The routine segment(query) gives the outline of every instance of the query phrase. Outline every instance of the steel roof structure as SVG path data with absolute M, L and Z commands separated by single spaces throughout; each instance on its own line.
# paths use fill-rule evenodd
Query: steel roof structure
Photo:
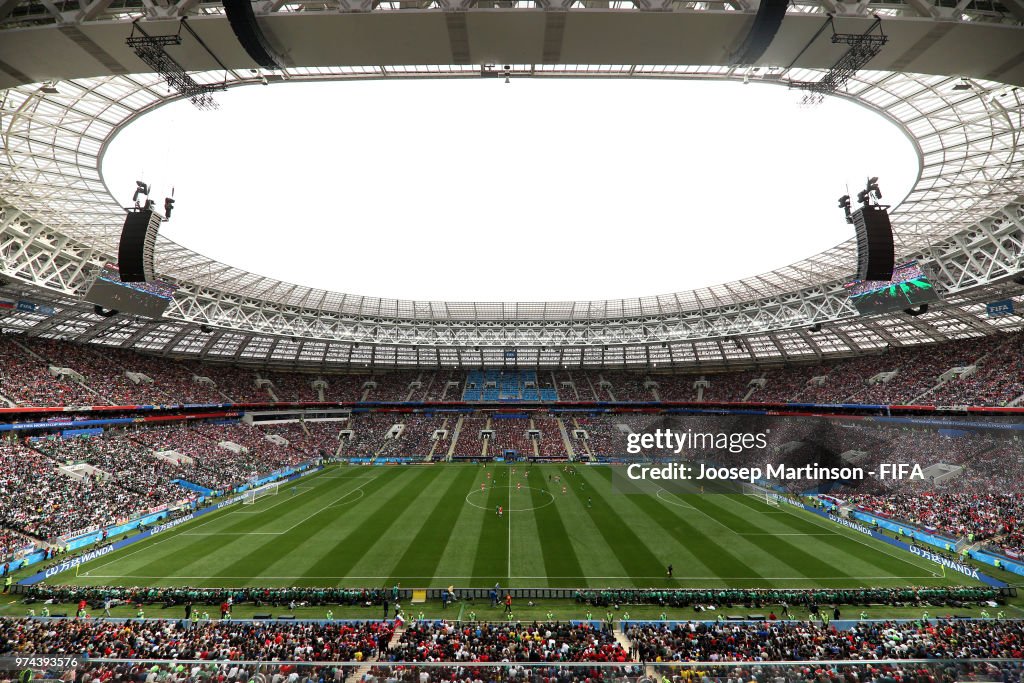
M 1022 291 L 1014 281 L 1024 270 L 1024 88 L 1024 0 L 890 3 L 795 2 L 760 64 L 725 67 L 757 8 L 745 0 L 726 2 L 439 2 L 257 2 L 260 21 L 291 64 L 272 73 L 256 69 L 231 35 L 219 4 L 184 0 L 0 1 L 0 160 L 0 274 L 7 282 L 0 296 L 48 304 L 56 314 L 17 310 L 0 319 L 3 328 L 181 356 L 288 365 L 446 366 L 524 365 L 701 367 L 796 361 L 983 334 L 1020 325 L 1019 318 L 987 318 L 984 303 Z M 921 171 L 911 194 L 892 212 L 899 256 L 922 260 L 943 293 L 944 303 L 923 315 L 857 316 L 842 287 L 854 270 L 856 251 L 853 240 L 787 267 L 738 281 L 657 296 L 603 301 L 493 303 L 391 300 L 307 288 L 233 268 L 161 238 L 156 258 L 159 274 L 181 286 L 163 320 L 101 316 L 80 299 L 102 263 L 114 260 L 124 212 L 111 197 L 98 170 L 105 147 L 119 129 L 176 96 L 123 45 L 135 18 L 152 34 L 173 32 L 182 16 L 227 67 L 213 71 L 209 53 L 189 43 L 173 54 L 198 82 L 230 87 L 314 80 L 473 78 L 508 72 L 515 78 L 730 79 L 780 84 L 819 80 L 841 49 L 812 39 L 828 10 L 855 30 L 881 15 L 891 44 L 839 94 L 873 110 L 900 127 L 915 144 Z M 349 112 L 331 123 L 358 131 L 364 122 Z M 659 125 L 640 111 L 638 125 Z

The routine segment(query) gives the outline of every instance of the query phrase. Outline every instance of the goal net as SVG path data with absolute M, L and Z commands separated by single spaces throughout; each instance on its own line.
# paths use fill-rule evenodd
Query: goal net
M 259 499 L 277 494 L 279 490 L 279 482 L 274 482 L 260 487 L 248 490 L 243 495 L 243 504 L 253 504 Z
M 775 493 L 763 487 L 747 483 L 743 485 L 743 492 L 748 495 L 758 499 L 766 504 L 770 506 L 778 507 L 779 503 Z

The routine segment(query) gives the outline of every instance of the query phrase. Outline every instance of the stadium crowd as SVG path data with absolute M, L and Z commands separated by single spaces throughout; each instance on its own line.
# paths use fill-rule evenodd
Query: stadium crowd
M 930 459 L 961 469 L 941 482 L 899 482 L 898 486 L 879 482 L 872 491 L 864 493 L 857 491 L 835 493 L 842 502 L 863 512 L 908 523 L 919 528 L 957 539 L 967 539 L 968 543 L 985 542 L 998 552 L 1019 556 L 1024 525 L 1024 460 L 1016 443 L 977 433 L 956 437 L 945 437 L 932 432 L 916 430 L 890 431 L 886 440 L 892 462 L 926 462 Z
M 941 659 L 1024 659 L 1024 621 L 936 620 L 914 621 L 865 621 L 857 623 L 847 630 L 819 623 L 775 620 L 743 623 L 723 623 L 691 622 L 669 625 L 640 624 L 627 628 L 626 635 L 631 640 L 634 656 L 641 661 L 707 661 L 716 662 Z
M 750 392 L 750 400 L 768 402 L 868 403 L 1006 405 L 1024 396 L 1024 333 L 1017 332 L 917 346 L 897 347 L 874 354 L 759 370 L 695 374 L 673 374 L 599 370 L 538 370 L 537 385 L 557 390 L 562 401 L 697 401 L 742 401 Z M 19 406 L 248 402 L 289 401 L 426 401 L 459 400 L 466 377 L 465 370 L 396 371 L 373 374 L 321 374 L 277 371 L 268 373 L 224 365 L 160 359 L 102 345 L 83 346 L 61 341 L 0 334 L 0 395 Z M 69 368 L 83 378 L 83 384 L 68 376 L 54 377 L 49 371 L 50 366 Z M 125 371 L 142 374 L 151 381 L 134 382 Z M 966 369 L 942 380 L 942 376 L 955 368 Z M 750 381 L 764 379 L 764 387 L 751 387 Z M 884 381 L 873 380 L 883 373 L 894 373 Z M 214 386 L 196 380 L 207 377 Z
M 119 659 L 225 660 L 314 662 L 321 661 L 357 661 L 377 656 L 379 650 L 386 648 L 394 629 L 388 622 L 341 623 L 208 621 L 144 620 L 121 621 L 94 619 L 60 619 L 48 620 L 3 618 L 0 622 L 0 657 L 23 653 L 67 654 Z
M 461 667 L 419 670 L 439 673 L 458 671 L 487 678 L 525 669 L 472 667 L 472 663 L 551 664 L 559 671 L 559 679 L 571 671 L 591 677 L 643 673 L 635 663 L 682 664 L 693 662 L 727 665 L 775 662 L 946 660 L 974 661 L 988 659 L 1018 663 L 1005 670 L 1019 674 L 1024 654 L 1024 622 L 1012 620 L 925 619 L 909 621 L 859 621 L 842 628 L 820 622 L 788 621 L 624 623 L 629 650 L 617 641 L 611 630 L 584 623 L 486 623 L 412 622 L 391 645 L 395 627 L 388 621 L 342 622 L 210 620 L 206 618 L 167 620 L 42 619 L 0 618 L 0 657 L 31 653 L 83 655 L 89 658 L 167 660 L 173 662 L 373 662 L 372 678 L 390 677 L 389 662 L 452 662 Z M 570 662 L 614 665 L 609 669 L 563 667 Z
M 108 478 L 116 485 L 139 494 L 142 498 L 140 508 L 149 508 L 181 501 L 191 497 L 183 488 L 172 482 L 181 475 L 179 468 L 171 463 L 155 458 L 141 445 L 122 435 L 110 432 L 101 435 L 66 439 L 50 438 L 33 442 L 32 447 L 51 458 L 56 462 L 84 462 L 103 472 L 102 478 Z
M 110 525 L 138 513 L 191 502 L 198 494 L 176 483 L 180 479 L 214 490 L 225 491 L 279 469 L 313 460 L 331 450 L 329 431 L 315 430 L 324 440 L 313 438 L 284 446 L 266 439 L 267 434 L 276 433 L 273 425 L 261 428 L 237 424 L 185 424 L 181 426 L 112 430 L 96 435 L 67 438 L 50 437 L 0 441 L 0 496 L 5 502 L 0 508 L 0 528 L 32 537 L 36 543 L 94 527 Z M 237 444 L 243 448 L 237 453 L 221 445 L 223 441 Z
M 47 539 L 71 533 L 89 527 L 113 524 L 121 517 L 128 517 L 131 512 L 152 507 L 145 495 L 120 485 L 117 481 L 90 474 L 77 478 L 59 472 L 55 461 L 42 453 L 28 448 L 17 442 L 0 442 L 0 500 L 5 501 L 0 507 L 0 525 L 39 539 Z
M 384 659 L 392 661 L 441 662 L 578 662 L 583 661 L 606 662 L 627 662 L 628 654 L 616 641 L 611 632 L 586 624 L 574 625 L 566 623 L 525 624 L 517 622 L 496 624 L 482 623 L 459 624 L 448 622 L 425 622 L 411 623 L 401 635 L 399 642 L 392 646 Z

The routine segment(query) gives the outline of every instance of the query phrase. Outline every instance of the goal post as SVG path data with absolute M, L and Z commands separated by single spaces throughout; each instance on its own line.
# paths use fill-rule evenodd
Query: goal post
M 779 503 L 775 493 L 766 488 L 754 484 L 744 483 L 742 487 L 744 494 L 756 498 L 769 506 L 778 507 Z
M 279 492 L 279 482 L 273 482 L 262 486 L 245 491 L 243 495 L 242 503 L 245 505 L 255 504 L 259 500 L 265 497 L 275 495 Z

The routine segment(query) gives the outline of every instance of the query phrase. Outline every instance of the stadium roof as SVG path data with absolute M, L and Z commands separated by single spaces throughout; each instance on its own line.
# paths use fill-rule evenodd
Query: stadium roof
M 745 34 L 753 10 L 742 2 L 547 6 L 495 3 L 488 7 L 384 2 L 363 13 L 348 3 L 259 3 L 262 23 L 295 65 L 272 73 L 255 69 L 232 36 L 218 5 L 181 0 L 178 4 L 144 1 L 142 5 L 71 1 L 60 3 L 0 2 L 0 84 L 10 86 L 3 94 L 0 244 L 8 293 L 55 305 L 56 316 L 24 311 L 7 316 L 4 327 L 177 354 L 286 363 L 346 363 L 404 365 L 535 363 L 663 367 L 781 361 L 988 333 L 1018 319 L 986 319 L 984 302 L 1016 291 L 1009 280 L 1022 270 L 1024 172 L 1020 140 L 1024 124 L 1024 36 L 1020 4 L 860 3 L 793 4 L 777 38 L 757 66 L 721 66 Z M 857 317 L 842 288 L 856 258 L 852 241 L 784 268 L 739 281 L 665 295 L 605 301 L 492 303 L 390 300 L 301 287 L 232 268 L 161 238 L 157 248 L 158 271 L 181 286 L 164 321 L 98 317 L 79 299 L 100 265 L 114 257 L 124 213 L 108 192 L 99 171 L 103 151 L 117 130 L 175 95 L 124 46 L 131 20 L 141 15 L 149 33 L 174 32 L 182 15 L 228 68 L 216 71 L 209 55 L 192 41 L 174 53 L 198 82 L 231 86 L 273 80 L 479 78 L 488 72 L 480 60 L 523 77 L 748 79 L 772 83 L 819 80 L 843 49 L 811 38 L 822 25 L 824 10 L 836 11 L 846 30 L 864 30 L 869 12 L 881 14 L 890 43 L 870 66 L 879 69 L 855 74 L 842 95 L 871 108 L 903 129 L 915 144 L 922 170 L 914 189 L 893 212 L 899 256 L 923 260 L 935 276 L 947 302 L 924 316 Z M 328 125 L 358 131 L 363 123 L 339 115 Z

